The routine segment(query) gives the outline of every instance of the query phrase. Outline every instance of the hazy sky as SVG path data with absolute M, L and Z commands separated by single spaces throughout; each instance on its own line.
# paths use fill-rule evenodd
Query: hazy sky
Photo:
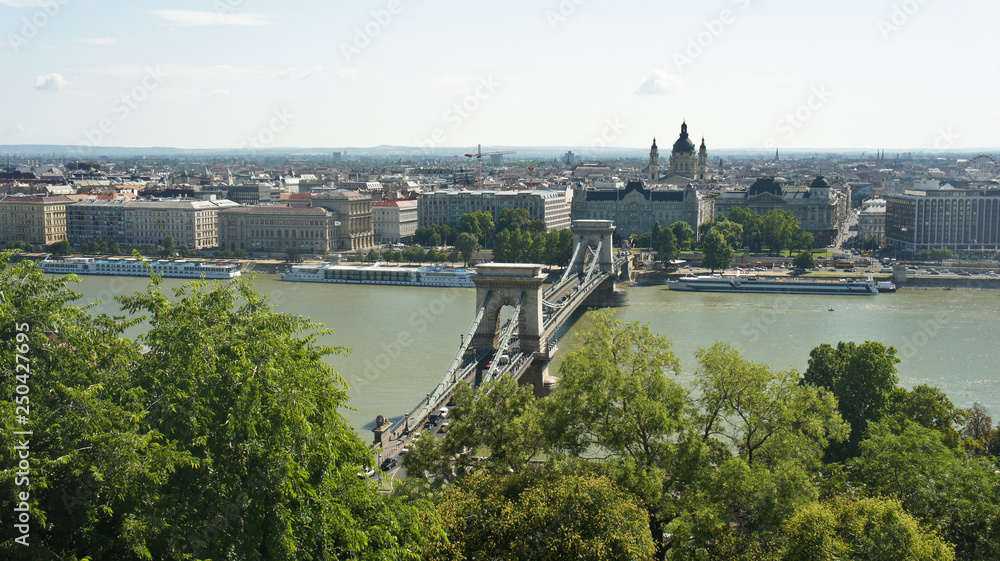
M 654 134 L 663 147 L 675 141 L 681 120 L 687 119 L 692 136 L 714 148 L 833 148 L 941 149 L 999 146 L 1000 2 L 963 0 L 721 0 L 707 1 L 511 0 L 491 2 L 468 0 L 288 0 L 108 1 L 88 0 L 0 0 L 0 144 L 84 144 L 98 146 L 170 146 L 188 148 L 375 146 L 381 144 L 451 146 L 487 145 L 648 147 Z

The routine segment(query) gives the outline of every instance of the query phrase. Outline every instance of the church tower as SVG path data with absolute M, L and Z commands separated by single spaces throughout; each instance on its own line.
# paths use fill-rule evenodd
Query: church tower
M 699 150 L 696 179 L 699 180 L 706 180 L 708 173 L 707 148 L 703 137 Z
M 654 137 L 650 152 L 649 167 L 649 174 L 648 179 L 650 183 L 656 183 L 659 179 L 659 165 L 658 148 Z
M 697 172 L 697 157 L 695 151 L 695 145 L 690 139 L 687 130 L 686 122 L 682 122 L 681 133 L 677 141 L 674 143 L 670 159 L 670 167 L 669 172 L 670 176 L 679 176 L 689 178 L 694 178 Z

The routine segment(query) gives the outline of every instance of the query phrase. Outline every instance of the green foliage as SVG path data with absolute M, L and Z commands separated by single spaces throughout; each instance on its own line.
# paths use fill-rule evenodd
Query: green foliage
M 434 437 L 420 439 L 420 444 L 403 458 L 408 470 L 425 471 L 440 477 L 439 482 L 466 473 L 473 467 L 472 453 L 488 453 L 489 459 L 479 465 L 494 473 L 520 472 L 526 469 L 530 460 L 540 453 L 544 444 L 538 418 L 538 407 L 531 386 L 520 386 L 507 376 L 473 389 L 466 385 L 458 386 L 454 395 L 456 407 L 452 409 L 449 430 L 439 443 Z
M 162 250 L 162 255 L 166 257 L 174 257 L 176 252 L 175 242 L 173 236 L 168 235 L 163 238 L 161 242 Z
M 415 231 L 414 240 L 417 244 L 428 246 L 449 245 L 453 245 L 458 235 L 459 231 L 447 224 L 437 224 L 419 228 Z
M 533 233 L 529 231 L 513 230 L 499 230 L 496 235 L 493 251 L 494 262 L 521 263 L 538 263 L 556 266 L 567 266 L 572 255 L 572 247 L 573 239 L 572 232 L 566 229 L 549 232 L 543 232 Z
M 66 255 L 72 253 L 72 248 L 67 240 L 62 240 L 45 246 L 45 251 L 52 254 L 57 255 Z
M 978 401 L 964 411 L 966 420 L 960 435 L 965 439 L 963 443 L 974 455 L 989 455 L 1000 456 L 1000 424 L 996 430 L 992 426 L 992 418 L 985 407 Z
M 103 254 L 114 253 L 104 239 L 99 238 L 99 239 L 89 241 L 85 241 L 79 244 L 81 248 L 81 252 L 85 254 Z M 119 251 L 115 254 L 120 254 L 120 249 Z
M 935 249 L 921 251 L 916 253 L 915 258 L 922 261 L 936 261 L 938 262 L 951 259 L 956 259 L 959 257 L 952 250 L 945 248 L 939 248 Z
M 493 236 L 493 215 L 483 210 L 463 214 L 459 219 L 458 231 L 461 233 L 471 234 L 478 241 L 480 246 L 485 246 Z
M 432 532 L 424 507 L 385 499 L 353 473 L 372 458 L 337 409 L 346 403 L 345 384 L 322 357 L 346 351 L 319 343 L 315 325 L 300 316 L 272 312 L 268 303 L 243 280 L 227 284 L 192 283 L 165 296 L 154 281 L 147 293 L 117 298 L 126 310 L 148 321 L 148 332 L 133 342 L 121 334 L 138 321 L 91 315 L 71 304 L 78 296 L 65 289 L 69 277 L 46 279 L 30 261 L 10 267 L 6 255 L 0 258 L 0 314 L 7 341 L 14 341 L 14 325 L 25 322 L 30 327 L 31 405 L 36 436 L 31 438 L 32 478 L 31 483 L 32 547 L 13 545 L 10 526 L 5 530 L 0 555 L 9 559 L 75 558 L 116 559 L 322 559 L 326 558 L 415 559 Z M 3 401 L 0 492 L 13 497 L 15 476 L 13 402 Z M 4 346 L 3 359 L 14 365 L 13 345 Z
M 794 237 L 800 229 L 798 222 L 794 215 L 789 211 L 775 209 L 768 211 L 760 220 L 760 230 L 763 241 L 770 250 L 771 254 L 779 254 L 783 251 L 792 247 Z
M 800 230 L 795 236 L 792 243 L 791 249 L 799 249 L 808 252 L 815 246 L 815 238 L 813 234 L 804 230 Z
M 733 248 L 729 245 L 721 232 L 716 229 L 711 229 L 703 239 L 703 267 L 707 267 L 713 271 L 717 269 L 725 269 L 731 265 L 733 257 Z
M 659 222 L 655 222 L 650 236 L 652 247 L 656 253 L 656 259 L 661 261 L 668 262 L 677 258 L 680 251 L 677 242 L 676 237 L 671 229 L 660 229 Z
M 785 527 L 784 532 L 788 545 L 784 557 L 785 561 L 882 561 L 890 559 L 904 561 L 950 561 L 955 559 L 954 548 L 934 533 L 921 526 L 916 519 L 909 515 L 898 501 L 878 498 L 857 500 L 838 499 L 829 503 L 816 503 L 801 509 Z
M 759 251 L 759 248 L 753 249 L 754 237 L 759 235 L 761 228 L 761 216 L 750 210 L 744 207 L 736 206 L 738 207 L 732 207 L 726 215 L 726 219 L 731 222 L 740 225 L 742 229 L 741 236 L 741 247 L 749 248 L 753 251 Z
M 428 559 L 496 559 L 561 561 L 567 559 L 602 561 L 609 560 L 649 560 L 653 549 L 644 514 L 640 507 L 605 477 L 586 475 L 564 475 L 539 472 L 491 477 L 481 471 L 464 479 L 447 490 L 440 508 L 448 539 L 435 541 L 424 555 Z
M 459 235 L 455 243 L 455 248 L 461 255 L 462 260 L 467 263 L 475 252 L 479 250 L 481 246 L 475 235 L 465 232 Z
M 901 431 L 907 420 L 915 422 L 920 425 L 940 432 L 946 445 L 953 448 L 960 446 L 961 438 L 957 428 L 965 422 L 966 414 L 964 410 L 955 407 L 947 395 L 938 388 L 926 385 L 919 385 L 911 390 L 897 388 L 892 394 L 885 416 L 890 419 L 896 432 Z
M 188 257 L 191 255 L 191 251 L 186 244 L 182 244 L 179 249 L 178 252 L 181 257 Z M 117 248 L 117 244 L 114 244 L 112 249 Z M 119 250 L 113 254 L 119 254 L 121 250 Z
M 797 268 L 803 270 L 810 269 L 815 267 L 815 260 L 809 251 L 804 251 L 800 253 L 793 259 L 792 264 Z
M 717 231 L 723 236 L 727 244 L 732 247 L 741 247 L 742 243 L 743 228 L 740 224 L 728 220 L 723 215 L 714 221 L 704 222 L 699 228 L 700 237 L 704 243 L 711 231 Z
M 681 249 L 690 249 L 695 239 L 695 232 L 687 222 L 681 221 L 677 221 L 669 226 L 678 244 Z
M 426 258 L 426 251 L 419 246 L 414 245 L 408 246 L 401 251 L 401 260 L 410 263 L 418 263 L 423 262 Z
M 899 500 L 906 511 L 940 533 L 942 537 L 954 544 L 959 558 L 984 561 L 1000 558 L 1000 480 L 996 473 L 998 467 L 995 463 L 959 455 L 945 445 L 940 432 L 908 421 L 900 434 L 896 434 L 889 419 L 870 428 L 871 437 L 861 443 L 862 454 L 854 462 L 858 481 L 870 496 L 889 496 Z
M 827 451 L 827 460 L 839 461 L 856 456 L 859 451 L 859 444 L 865 436 L 869 423 L 878 422 L 886 412 L 892 395 L 897 385 L 896 365 L 899 361 L 895 349 L 876 342 L 867 341 L 860 345 L 853 342 L 840 342 L 835 349 L 826 343 L 810 351 L 809 363 L 802 384 L 826 388 L 837 397 L 839 414 L 851 425 L 850 439 L 842 443 L 832 443 Z
M 4 250 L 13 251 L 22 251 L 29 252 L 33 250 L 31 244 L 22 240 L 8 241 Z
M 830 442 L 845 440 L 848 428 L 836 411 L 837 401 L 827 390 L 798 385 L 799 375 L 795 370 L 775 373 L 768 366 L 745 361 L 737 350 L 723 343 L 716 343 L 708 349 L 700 348 L 696 354 L 700 367 L 696 374 L 695 386 L 700 394 L 698 401 L 700 412 L 696 425 L 703 438 L 722 438 L 750 465 L 760 462 L 772 467 L 784 462 L 796 462 L 806 467 L 817 467 L 824 449 Z
M 512 208 L 503 210 L 498 214 L 495 225 L 495 232 L 505 231 L 528 230 L 528 226 L 532 222 L 528 210 L 524 208 Z
M 297 263 L 301 261 L 301 258 L 298 249 L 294 246 L 289 246 L 286 252 L 286 262 L 291 263 Z M 223 251 L 222 256 L 226 255 Z
M 245 250 L 241 248 L 234 251 L 234 257 L 238 259 L 245 259 L 247 258 L 247 254 Z

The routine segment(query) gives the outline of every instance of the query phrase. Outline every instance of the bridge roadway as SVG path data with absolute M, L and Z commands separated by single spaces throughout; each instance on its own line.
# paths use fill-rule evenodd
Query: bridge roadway
M 536 361 L 549 362 L 556 352 L 555 335 L 598 288 L 611 277 L 617 275 L 628 256 L 622 252 L 614 260 L 613 271 L 601 271 L 596 268 L 596 258 L 578 275 L 567 274 L 543 292 L 543 330 L 539 337 L 545 344 L 536 352 L 521 349 L 517 332 L 519 308 L 502 327 L 491 351 L 478 353 L 468 346 L 484 314 L 490 295 L 487 296 L 466 336 L 456 358 L 440 383 L 405 416 L 392 426 L 380 440 L 383 445 L 374 447 L 380 461 L 397 456 L 425 424 L 430 416 L 437 413 L 450 402 L 454 390 L 460 382 L 477 385 L 509 374 L 518 380 Z

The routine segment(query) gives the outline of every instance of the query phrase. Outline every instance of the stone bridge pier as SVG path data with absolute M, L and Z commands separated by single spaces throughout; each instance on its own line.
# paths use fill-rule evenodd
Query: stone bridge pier
M 603 282 L 583 304 L 587 306 L 598 307 L 620 307 L 628 305 L 628 297 L 627 293 L 616 288 L 616 281 L 620 272 L 616 269 L 614 257 L 615 251 L 613 236 L 615 228 L 612 220 L 574 220 L 571 227 L 574 238 L 574 252 L 578 255 L 571 274 L 585 275 L 590 263 L 585 261 L 589 250 L 595 249 L 600 245 L 600 252 L 595 256 L 598 260 L 597 267 L 599 271 L 611 272 L 611 276 Z

